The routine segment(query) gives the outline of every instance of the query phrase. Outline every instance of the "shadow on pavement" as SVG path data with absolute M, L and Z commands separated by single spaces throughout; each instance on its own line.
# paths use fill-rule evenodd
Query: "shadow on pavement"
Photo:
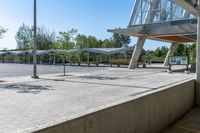
M 51 87 L 52 86 L 42 86 L 38 85 L 22 84 L 2 84 L 1 86 L 0 84 L 0 89 L 14 90 L 18 92 L 16 93 L 27 93 L 38 94 L 42 92 L 43 91 L 52 90 Z

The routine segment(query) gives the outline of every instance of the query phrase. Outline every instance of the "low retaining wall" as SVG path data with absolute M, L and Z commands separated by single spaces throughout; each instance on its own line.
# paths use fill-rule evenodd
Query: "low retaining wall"
M 191 80 L 160 90 L 155 90 L 154 92 L 150 92 L 148 95 L 135 98 L 127 102 L 108 108 L 89 114 L 79 118 L 62 123 L 36 132 L 37 133 L 158 133 L 160 132 L 178 119 L 192 108 L 194 104 L 195 80 Z

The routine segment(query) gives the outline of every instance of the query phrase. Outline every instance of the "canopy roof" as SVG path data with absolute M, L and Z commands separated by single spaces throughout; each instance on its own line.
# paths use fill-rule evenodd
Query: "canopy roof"
M 37 50 L 37 55 L 47 55 L 51 53 L 64 54 L 76 54 L 84 52 L 91 53 L 106 55 L 112 55 L 126 52 L 133 51 L 134 49 L 134 47 L 129 47 L 125 48 L 85 48 L 81 49 L 65 50 L 54 49 L 46 50 Z M 32 54 L 32 53 L 31 49 L 30 51 L 0 51 L 0 56 L 6 55 L 9 54 L 15 56 L 17 56 L 27 54 Z

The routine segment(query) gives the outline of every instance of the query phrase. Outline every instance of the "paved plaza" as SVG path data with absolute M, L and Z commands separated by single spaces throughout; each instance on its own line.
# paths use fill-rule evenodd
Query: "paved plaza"
M 176 72 L 172 74 L 166 73 L 166 68 L 141 68 L 133 70 L 129 70 L 126 68 L 116 68 L 102 67 L 98 68 L 92 67 L 67 67 L 67 76 L 62 76 L 62 66 L 39 66 L 39 72 L 41 72 L 40 79 L 31 79 L 29 74 L 32 67 L 28 65 L 0 64 L 1 70 L 1 72 L 11 71 L 9 75 L 2 73 L 0 80 L 5 82 L 0 82 L 0 125 L 1 133 L 23 133 L 31 132 L 76 118 L 87 114 L 99 110 L 115 105 L 127 100 L 144 94 L 153 91 L 185 81 L 194 78 L 194 74 L 187 75 L 182 72 Z M 21 69 L 26 71 L 21 74 Z

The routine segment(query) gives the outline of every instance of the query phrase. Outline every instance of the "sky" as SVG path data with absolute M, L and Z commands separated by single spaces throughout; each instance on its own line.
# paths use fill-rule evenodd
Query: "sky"
M 73 28 L 77 29 L 79 33 L 87 35 L 95 36 L 99 39 L 104 39 L 112 37 L 112 33 L 107 32 L 107 29 L 111 29 L 120 27 L 122 28 L 127 27 L 134 2 L 134 0 L 37 0 L 37 25 L 44 25 L 48 29 L 55 32 L 66 31 Z M 15 35 L 19 27 L 24 23 L 29 26 L 33 26 L 33 0 L 0 0 L 0 25 L 8 29 L 8 30 L 3 39 L 0 40 L 0 48 L 16 49 L 17 44 L 15 40 Z M 144 48 L 147 50 L 152 50 L 158 47 L 165 46 L 169 47 L 170 44 L 156 41 L 146 41 Z M 131 37 L 132 39 L 131 45 L 133 45 L 137 42 L 137 38 Z

